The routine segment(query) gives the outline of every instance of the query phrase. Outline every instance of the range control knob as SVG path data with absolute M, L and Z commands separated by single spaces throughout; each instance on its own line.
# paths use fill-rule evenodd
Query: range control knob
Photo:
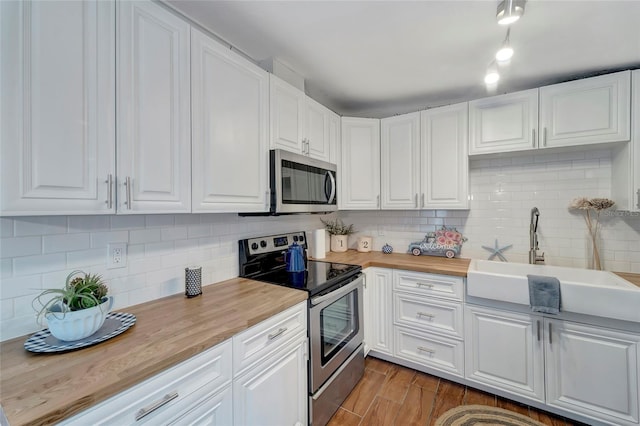
M 255 242 L 251 244 L 251 249 L 253 250 L 257 250 L 258 248 L 258 244 Z
M 267 246 L 267 242 L 264 240 L 263 239 L 260 243 L 260 245 L 263 249 L 264 248 Z
M 294 235 L 293 238 L 294 242 L 297 242 L 298 240 L 298 236 Z
M 301 234 L 301 236 L 299 236 L 298 240 L 300 241 L 298 242 L 302 242 L 300 243 L 304 242 L 304 238 Z

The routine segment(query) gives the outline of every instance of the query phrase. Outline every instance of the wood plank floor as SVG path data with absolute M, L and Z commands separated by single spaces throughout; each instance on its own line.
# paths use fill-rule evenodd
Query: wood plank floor
M 367 357 L 365 361 L 365 371 L 363 377 L 330 421 L 328 426 L 385 426 L 389 425 L 406 426 L 429 426 L 434 424 L 438 417 L 448 410 L 457 406 L 476 404 L 495 406 L 526 415 L 546 425 L 555 426 L 576 426 L 582 424 L 549 413 L 462 385 L 372 357 Z

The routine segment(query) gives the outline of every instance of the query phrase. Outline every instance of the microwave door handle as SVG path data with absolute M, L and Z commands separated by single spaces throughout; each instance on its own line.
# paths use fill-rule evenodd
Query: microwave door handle
M 328 199 L 328 203 L 330 204 L 334 201 L 336 193 L 336 180 L 331 171 L 327 171 L 326 173 L 325 180 L 325 195 L 326 195 Z M 326 192 L 326 182 L 327 178 L 330 180 L 331 184 L 331 190 L 330 194 L 327 195 Z

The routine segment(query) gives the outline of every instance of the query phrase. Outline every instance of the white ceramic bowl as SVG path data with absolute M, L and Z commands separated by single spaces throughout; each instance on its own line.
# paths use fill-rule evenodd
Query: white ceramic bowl
M 102 326 L 113 304 L 113 297 L 110 296 L 105 298 L 104 302 L 95 307 L 82 310 L 63 313 L 59 312 L 50 312 L 45 315 L 49 329 L 52 335 L 58 339 L 64 341 L 73 341 L 82 339 L 92 335 Z

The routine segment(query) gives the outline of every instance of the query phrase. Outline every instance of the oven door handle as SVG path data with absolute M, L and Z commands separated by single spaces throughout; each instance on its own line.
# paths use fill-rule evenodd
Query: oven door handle
M 311 305 L 315 306 L 327 300 L 332 299 L 338 299 L 344 295 L 354 290 L 358 286 L 362 285 L 362 277 L 360 276 L 352 282 L 334 291 L 332 291 L 324 295 L 315 297 L 311 299 Z

